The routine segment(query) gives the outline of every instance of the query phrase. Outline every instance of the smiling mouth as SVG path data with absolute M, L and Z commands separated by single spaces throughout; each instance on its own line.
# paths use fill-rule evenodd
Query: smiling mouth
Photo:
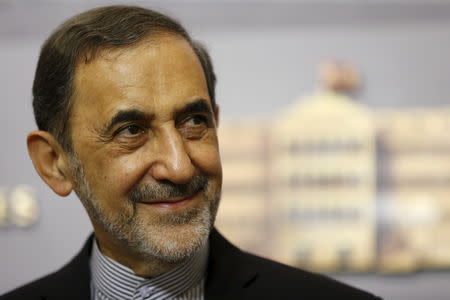
M 160 200 L 150 201 L 149 202 L 143 201 L 139 202 L 139 203 L 152 207 L 166 209 L 176 209 L 184 207 L 189 205 L 193 203 L 196 197 L 199 193 L 197 193 L 190 196 L 180 197 L 173 198 Z

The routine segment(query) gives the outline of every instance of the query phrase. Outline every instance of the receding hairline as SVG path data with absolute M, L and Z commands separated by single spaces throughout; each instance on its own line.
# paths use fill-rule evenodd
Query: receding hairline
M 90 53 L 88 57 L 83 54 L 79 56 L 78 60 L 74 62 L 74 70 L 72 84 L 72 91 L 69 102 L 73 104 L 77 90 L 76 84 L 81 65 L 86 65 L 92 63 L 98 59 L 103 59 L 109 61 L 113 61 L 129 51 L 139 48 L 151 48 L 158 47 L 164 40 L 169 41 L 173 39 L 180 41 L 184 41 L 192 53 L 198 63 L 199 68 L 202 72 L 206 87 L 208 87 L 207 80 L 207 75 L 203 67 L 200 59 L 194 48 L 194 41 L 189 40 L 179 34 L 172 32 L 163 31 L 155 33 L 151 33 L 135 43 L 127 45 L 115 46 L 108 45 L 99 47 L 95 49 L 95 52 Z M 212 107 L 215 103 L 211 103 Z M 212 102 L 214 100 L 208 99 Z M 208 97 L 210 98 L 209 92 Z
M 142 47 L 153 47 L 158 45 L 162 39 L 174 38 L 186 41 L 195 54 L 193 45 L 194 41 L 190 40 L 178 33 L 165 30 L 161 29 L 147 34 L 139 40 L 135 42 L 130 44 L 120 45 L 100 45 L 92 47 L 88 46 L 79 53 L 77 59 L 74 61 L 75 73 L 78 66 L 83 63 L 89 63 L 96 59 L 99 57 L 106 59 L 108 58 L 102 54 L 112 54 L 116 53 L 119 57 L 121 53 L 135 48 Z

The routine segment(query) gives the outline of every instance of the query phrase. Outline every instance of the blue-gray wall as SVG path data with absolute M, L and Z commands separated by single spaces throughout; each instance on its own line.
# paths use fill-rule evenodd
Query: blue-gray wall
M 219 80 L 217 93 L 223 118 L 251 115 L 270 116 L 281 108 L 293 102 L 299 96 L 312 90 L 315 86 L 314 73 L 317 62 L 322 58 L 335 57 L 351 60 L 362 69 L 365 80 L 365 88 L 361 95 L 361 101 L 375 107 L 439 106 L 450 103 L 450 1 L 374 1 L 250 1 L 215 1 L 211 4 L 205 0 L 161 1 L 133 1 L 142 5 L 161 9 L 178 17 L 187 27 L 192 29 L 195 37 L 205 42 L 212 54 Z M 59 198 L 46 187 L 35 173 L 25 149 L 26 133 L 35 128 L 31 107 L 31 87 L 35 65 L 41 43 L 53 28 L 67 17 L 91 7 L 112 2 L 74 0 L 65 2 L 47 1 L 2 0 L 0 4 L 0 115 L 0 186 L 10 190 L 19 184 L 27 184 L 34 187 L 42 215 L 38 224 L 29 229 L 0 228 L 0 294 L 58 267 L 70 258 L 90 232 L 90 224 L 76 197 Z M 387 277 L 371 275 L 339 277 L 346 281 L 372 290 L 388 299 L 447 299 L 445 295 L 450 293 L 449 274 L 444 272 L 419 274 L 407 277 Z

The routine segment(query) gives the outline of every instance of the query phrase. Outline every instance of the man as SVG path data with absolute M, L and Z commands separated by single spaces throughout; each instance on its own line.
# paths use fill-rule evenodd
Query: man
M 39 130 L 29 134 L 27 142 L 30 156 L 39 175 L 56 194 L 66 197 L 73 189 L 86 209 L 94 228 L 94 234 L 71 262 L 56 272 L 5 295 L 2 299 L 293 299 L 376 299 L 372 295 L 325 278 L 259 258 L 242 252 L 226 241 L 213 227 L 220 197 L 222 177 L 216 130 L 218 114 L 214 91 L 215 77 L 209 56 L 203 47 L 191 39 L 186 31 L 175 21 L 156 12 L 137 7 L 111 6 L 92 10 L 74 17 L 59 27 L 44 44 L 38 63 L 33 89 L 33 106 Z

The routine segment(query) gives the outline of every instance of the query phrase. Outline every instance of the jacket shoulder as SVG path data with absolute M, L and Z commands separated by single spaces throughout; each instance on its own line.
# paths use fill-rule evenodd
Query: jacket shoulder
M 90 294 L 90 276 L 89 261 L 93 236 L 92 234 L 85 243 L 82 249 L 72 260 L 60 269 L 25 285 L 15 289 L 0 297 L 0 300 L 32 300 L 36 299 L 43 300 L 48 298 L 53 299 L 63 299 L 68 300 L 77 299 L 88 299 Z
M 210 235 L 210 254 L 206 287 L 206 299 L 282 299 L 286 300 L 297 299 L 332 300 L 336 299 L 355 300 L 373 300 L 380 299 L 369 293 L 337 281 L 328 277 L 292 267 L 242 251 L 226 240 L 215 228 Z
M 1 296 L 0 295 L 0 300 L 19 300 L 38 299 L 40 300 L 45 298 L 44 295 L 48 294 L 48 291 L 55 287 L 55 283 L 57 280 L 57 272 L 55 272 L 35 280 L 29 283 L 15 289 Z
M 277 294 L 284 299 L 297 299 L 300 295 L 306 299 L 335 299 L 358 300 L 374 300 L 379 298 L 369 293 L 335 280 L 329 277 L 289 266 L 267 259 L 247 253 L 242 252 L 242 260 L 247 262 L 253 269 L 257 270 L 252 286 L 257 290 L 270 298 L 275 297 Z

